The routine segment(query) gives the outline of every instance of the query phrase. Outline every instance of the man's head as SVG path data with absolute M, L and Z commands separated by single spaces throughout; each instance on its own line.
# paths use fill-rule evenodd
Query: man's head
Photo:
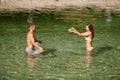
M 30 30 L 31 31 L 35 31 L 35 29 L 36 29 L 34 24 L 30 24 L 30 28 L 29 26 Z

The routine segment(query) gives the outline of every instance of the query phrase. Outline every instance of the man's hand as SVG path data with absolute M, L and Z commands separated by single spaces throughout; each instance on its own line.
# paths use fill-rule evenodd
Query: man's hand
M 42 53 L 44 50 L 42 47 L 39 47 L 39 51 Z

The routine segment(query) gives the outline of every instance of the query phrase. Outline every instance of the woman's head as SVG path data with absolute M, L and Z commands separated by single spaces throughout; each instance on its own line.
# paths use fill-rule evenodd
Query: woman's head
M 92 34 L 92 38 L 94 38 L 94 32 L 93 25 L 91 24 L 87 24 L 86 26 L 86 30 L 91 32 Z

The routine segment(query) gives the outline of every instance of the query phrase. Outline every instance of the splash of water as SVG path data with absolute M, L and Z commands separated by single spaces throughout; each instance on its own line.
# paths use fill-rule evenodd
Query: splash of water
M 29 11 L 28 18 L 27 16 L 27 21 L 29 24 L 33 24 L 33 17 L 32 19 L 33 14 L 32 11 Z

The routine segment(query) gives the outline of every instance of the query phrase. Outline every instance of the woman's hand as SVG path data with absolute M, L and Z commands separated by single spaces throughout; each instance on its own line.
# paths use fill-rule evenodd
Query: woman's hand
M 77 31 L 74 27 L 70 27 L 72 28 L 68 29 L 69 32 L 72 32 L 80 36 L 81 36 L 81 33 Z
M 69 32 L 76 32 L 76 29 L 74 27 L 70 27 L 72 28 L 68 29 Z

